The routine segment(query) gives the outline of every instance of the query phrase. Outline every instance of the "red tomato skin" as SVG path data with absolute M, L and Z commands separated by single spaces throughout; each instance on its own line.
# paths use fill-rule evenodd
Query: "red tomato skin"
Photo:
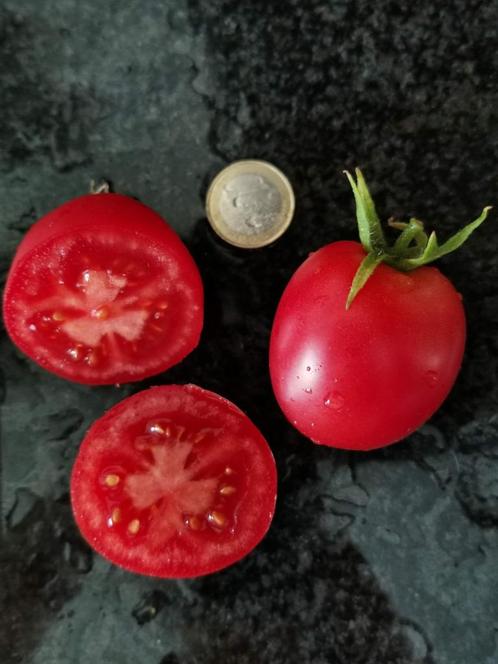
M 82 443 L 71 473 L 70 491 L 73 514 L 81 534 L 95 551 L 114 564 L 134 573 L 161 578 L 193 578 L 217 572 L 237 562 L 246 556 L 266 535 L 274 515 L 277 492 L 277 474 L 275 462 L 270 448 L 261 433 L 245 413 L 234 404 L 220 395 L 192 384 L 184 385 L 165 385 L 141 391 L 123 400 L 109 410 L 90 427 Z M 113 424 L 117 418 L 128 417 L 135 418 L 152 417 L 148 411 L 152 400 L 175 400 L 177 405 L 185 396 L 194 400 L 199 399 L 223 411 L 227 421 L 235 422 L 241 436 L 251 436 L 254 446 L 254 463 L 259 464 L 264 460 L 263 467 L 259 466 L 257 486 L 244 491 L 244 502 L 237 507 L 238 525 L 242 527 L 250 525 L 250 533 L 243 533 L 243 546 L 226 552 L 221 543 L 213 558 L 207 562 L 193 561 L 192 557 L 199 546 L 199 539 L 190 545 L 184 532 L 168 551 L 168 547 L 151 562 L 149 555 L 134 555 L 119 543 L 117 548 L 109 537 L 92 523 L 98 510 L 98 497 L 95 493 L 95 504 L 89 504 L 85 497 L 92 494 L 89 488 L 98 475 L 97 464 L 92 448 L 98 439 L 111 440 Z M 124 435 L 123 445 L 125 456 L 128 441 Z M 179 556 L 177 552 L 183 546 L 184 550 Z M 248 466 L 253 462 L 249 458 Z M 221 431 L 222 438 L 226 432 Z
M 423 424 L 439 407 L 451 389 L 461 366 L 466 336 L 465 315 L 460 296 L 449 280 L 435 267 L 423 267 L 405 274 L 381 263 L 347 311 L 345 305 L 353 278 L 365 252 L 360 243 L 344 241 L 330 244 L 313 253 L 295 272 L 284 291 L 276 312 L 270 341 L 270 372 L 273 389 L 281 409 L 292 424 L 315 443 L 352 450 L 370 450 L 391 444 L 407 436 Z
M 45 369 L 65 379 L 84 384 L 99 385 L 137 381 L 164 371 L 180 361 L 198 345 L 203 325 L 203 315 L 204 297 L 202 280 L 195 261 L 180 238 L 155 211 L 132 198 L 121 194 L 107 193 L 103 194 L 87 194 L 68 201 L 40 218 L 27 232 L 18 247 L 8 273 L 3 299 L 3 314 L 6 330 L 14 344 L 27 355 Z M 36 253 L 38 249 L 66 236 L 80 232 L 90 234 L 94 228 L 114 235 L 129 238 L 135 237 L 164 246 L 166 252 L 178 262 L 183 278 L 194 292 L 200 313 L 192 330 L 190 342 L 184 353 L 173 362 L 159 363 L 155 369 L 131 377 L 126 374 L 116 374 L 112 380 L 100 380 L 98 376 L 91 378 L 75 376 L 73 372 L 59 369 L 37 356 L 36 350 L 25 343 L 17 332 L 13 303 L 19 295 L 19 286 L 16 277 L 19 268 L 25 261 L 36 260 Z

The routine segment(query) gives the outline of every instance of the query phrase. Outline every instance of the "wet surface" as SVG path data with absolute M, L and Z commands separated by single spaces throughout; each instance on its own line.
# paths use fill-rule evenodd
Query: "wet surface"
M 496 204 L 496 166 L 498 154 L 497 7 L 494 2 L 454 2 L 450 11 L 418 4 L 312 1 L 279 3 L 184 0 L 145 3 L 3 0 L 0 4 L 0 275 L 3 280 L 17 243 L 34 220 L 58 204 L 88 190 L 90 180 L 110 179 L 115 190 L 138 197 L 168 219 L 196 256 L 207 289 L 206 321 L 201 346 L 180 365 L 141 386 L 86 388 L 50 376 L 21 356 L 2 333 L 0 352 L 2 541 L 0 551 L 0 648 L 2 664 L 159 663 L 474 664 L 498 664 L 498 270 L 495 212 L 461 251 L 440 263 L 463 296 L 469 324 L 466 359 L 454 391 L 436 416 L 409 439 L 389 449 L 362 456 L 318 448 L 302 438 L 283 419 L 272 396 L 267 369 L 268 338 L 274 310 L 286 281 L 307 254 L 330 240 L 354 238 L 353 204 L 342 169 L 361 165 L 384 217 L 418 215 L 443 237 L 478 215 L 484 204 Z M 90 551 L 76 532 L 68 499 L 68 476 L 85 428 L 114 403 L 144 386 L 174 382 L 194 382 L 225 395 L 245 410 L 266 435 L 276 457 L 280 478 L 278 508 L 271 531 L 256 551 L 234 567 L 205 579 L 171 582 L 137 577 L 115 568 Z M 294 223 L 276 244 L 250 253 L 227 246 L 215 237 L 203 215 L 203 199 L 210 180 L 229 160 L 263 158 L 281 168 L 292 181 L 297 203 Z

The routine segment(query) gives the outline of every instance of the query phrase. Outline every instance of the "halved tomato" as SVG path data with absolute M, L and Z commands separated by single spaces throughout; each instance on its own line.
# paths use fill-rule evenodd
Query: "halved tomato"
M 4 296 L 4 318 L 8 333 L 19 348 L 44 368 L 60 376 L 80 383 L 105 384 L 137 381 L 165 370 L 183 359 L 198 344 L 203 322 L 203 290 L 200 275 L 193 259 L 180 239 L 154 211 L 131 198 L 117 194 L 103 193 L 79 197 L 52 211 L 33 226 L 20 244 L 9 273 Z
M 95 550 L 112 562 L 136 573 L 167 578 L 187 578 L 215 572 L 241 559 L 257 545 L 268 529 L 274 513 L 276 494 L 276 469 L 271 450 L 260 432 L 244 413 L 221 396 L 193 385 L 172 385 L 147 389 L 119 403 L 93 424 L 83 441 L 73 469 L 71 481 L 71 500 L 76 521 L 84 537 Z

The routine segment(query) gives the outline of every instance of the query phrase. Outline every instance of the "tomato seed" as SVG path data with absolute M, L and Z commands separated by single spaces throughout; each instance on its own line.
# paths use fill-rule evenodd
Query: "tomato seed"
M 138 519 L 134 519 L 128 523 L 128 532 L 133 535 L 137 534 L 140 528 L 140 522 Z
M 226 475 L 230 475 L 233 474 L 233 469 L 229 467 L 226 467 L 224 472 L 225 472 Z
M 86 357 L 85 360 L 87 364 L 91 367 L 95 367 L 98 363 L 98 359 L 97 355 L 94 351 L 90 351 Z
M 166 310 L 168 307 L 169 306 L 167 302 L 163 301 L 162 301 L 158 303 L 157 306 L 160 310 Z
M 114 508 L 111 514 L 111 520 L 113 524 L 116 524 L 120 522 L 121 518 L 121 510 L 118 508 Z
M 118 485 L 120 481 L 120 479 L 118 475 L 114 474 L 109 474 L 105 477 L 104 481 L 107 487 L 114 487 Z
M 235 487 L 228 485 L 224 485 L 220 488 L 219 493 L 224 496 L 229 496 L 235 493 L 236 491 Z
M 200 518 L 198 516 L 194 515 L 187 518 L 187 524 L 192 530 L 196 531 L 200 530 L 202 526 L 202 522 Z
M 165 430 L 159 423 L 155 422 L 156 423 L 151 423 L 147 425 L 147 429 L 148 433 L 154 434 L 163 435 L 165 434 Z
M 59 311 L 55 311 L 52 315 L 52 319 L 55 321 L 60 322 L 65 320 L 65 317 L 63 313 Z
M 99 320 L 106 320 L 109 316 L 109 310 L 107 307 L 103 306 L 97 309 L 92 311 L 92 316 L 98 319 Z
M 211 511 L 208 515 L 207 519 L 210 524 L 216 527 L 221 528 L 225 527 L 227 523 L 227 519 L 224 514 L 218 511 Z

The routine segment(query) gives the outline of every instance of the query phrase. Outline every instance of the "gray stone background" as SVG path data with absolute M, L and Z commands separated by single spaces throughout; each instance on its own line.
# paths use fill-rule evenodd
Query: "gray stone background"
M 462 250 L 439 265 L 464 296 L 470 333 L 463 369 L 451 396 L 431 421 L 403 443 L 369 455 L 348 454 L 311 445 L 286 423 L 272 396 L 267 369 L 267 345 L 274 309 L 287 280 L 306 255 L 326 242 L 355 237 L 352 200 L 341 169 L 362 165 L 383 216 L 417 214 L 443 237 L 477 216 L 484 204 L 496 203 L 498 142 L 497 5 L 493 0 L 456 0 L 448 4 L 354 0 L 267 1 L 159 0 L 0 0 L 0 268 L 2 280 L 23 233 L 35 219 L 62 202 L 87 190 L 90 179 L 109 178 L 115 190 L 136 196 L 163 215 L 186 241 L 199 264 L 207 288 L 206 323 L 201 345 L 184 363 L 146 384 L 190 381 L 218 391 L 240 405 L 262 429 L 275 453 L 280 476 L 277 513 L 269 535 L 255 551 L 236 566 L 204 579 L 172 582 L 136 577 L 108 564 L 84 545 L 72 521 L 68 495 L 69 471 L 86 428 L 112 404 L 145 385 L 90 389 L 56 379 L 20 355 L 1 331 L 1 452 L 0 661 L 4 664 L 131 664 L 269 664 L 498 664 L 498 272 L 496 211 Z M 203 215 L 203 199 L 209 179 L 228 161 L 248 157 L 269 159 L 290 175 L 298 199 L 294 225 L 276 245 L 249 254 L 224 245 L 212 235 Z

